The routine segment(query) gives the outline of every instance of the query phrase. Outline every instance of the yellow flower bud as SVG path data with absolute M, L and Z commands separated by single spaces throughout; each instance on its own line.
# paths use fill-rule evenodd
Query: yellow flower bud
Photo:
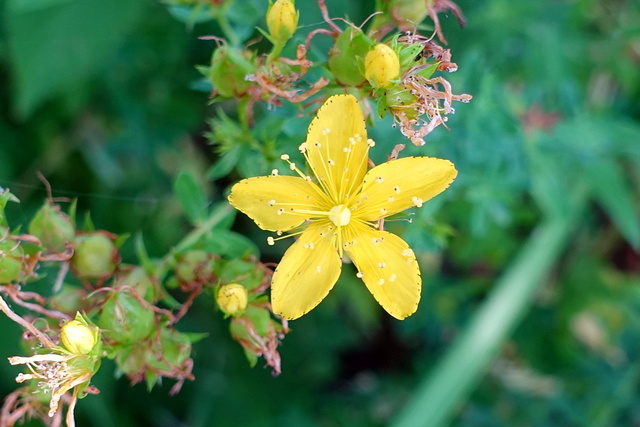
M 299 13 L 295 8 L 294 3 L 290 0 L 277 0 L 275 3 L 271 4 L 267 12 L 266 21 L 267 27 L 272 38 L 279 41 L 284 42 L 290 39 L 297 28 Z
M 216 298 L 216 301 L 221 310 L 226 314 L 231 315 L 241 314 L 246 309 L 248 300 L 247 299 L 247 292 L 244 286 L 236 283 L 224 285 L 219 288 Z
M 391 85 L 391 81 L 397 79 L 400 73 L 400 64 L 398 54 L 391 48 L 385 44 L 377 44 L 373 49 L 369 51 L 365 57 L 364 65 L 365 69 L 365 77 L 374 88 L 385 88 Z
M 95 346 L 98 340 L 98 328 L 90 324 L 78 313 L 75 319 L 64 324 L 61 329 L 60 335 L 60 339 L 64 347 L 70 352 L 74 354 L 88 354 Z

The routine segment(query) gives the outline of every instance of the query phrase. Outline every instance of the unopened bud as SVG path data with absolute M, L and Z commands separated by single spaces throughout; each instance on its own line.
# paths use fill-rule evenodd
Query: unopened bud
M 90 353 L 97 343 L 99 338 L 98 333 L 98 327 L 91 325 L 84 319 L 80 313 L 77 313 L 75 319 L 67 322 L 62 327 L 60 333 L 60 339 L 64 347 L 70 352 L 74 354 L 86 354 Z
M 244 286 L 236 283 L 221 286 L 217 293 L 216 301 L 221 310 L 226 314 L 231 315 L 241 314 L 246 309 L 248 300 L 247 299 L 247 292 Z
M 393 80 L 398 79 L 400 72 L 400 64 L 398 54 L 391 48 L 385 44 L 380 43 L 376 45 L 373 49 L 368 52 L 365 58 L 365 77 L 374 88 L 385 88 L 390 86 Z
M 269 33 L 273 39 L 283 42 L 289 40 L 297 29 L 299 13 L 295 8 L 294 3 L 290 0 L 277 0 L 275 3 L 271 4 L 267 12 L 266 18 L 266 22 Z

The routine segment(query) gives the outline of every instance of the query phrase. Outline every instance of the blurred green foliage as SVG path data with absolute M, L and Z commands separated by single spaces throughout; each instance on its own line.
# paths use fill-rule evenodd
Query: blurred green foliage
M 421 261 L 425 286 L 419 312 L 402 323 L 385 316 L 359 283 L 346 275 L 319 308 L 296 322 L 282 345 L 283 373 L 275 379 L 262 367 L 249 368 L 240 348 L 229 337 L 226 322 L 213 313 L 213 301 L 197 300 L 180 329 L 209 335 L 194 345 L 195 381 L 186 383 L 180 394 L 169 398 L 167 383 L 148 393 L 142 385 L 131 387 L 122 378 L 114 383 L 112 362 L 107 361 L 94 381 L 102 393 L 82 400 L 77 409 L 79 426 L 201 426 L 220 425 L 343 426 L 399 424 L 481 426 L 602 426 L 639 424 L 640 334 L 640 5 L 637 1 L 460 1 L 469 26 L 461 30 L 451 14 L 440 15 L 458 71 L 447 78 L 458 91 L 474 95 L 472 103 L 459 106 L 444 128 L 430 134 L 425 147 L 409 147 L 402 155 L 435 155 L 453 160 L 460 174 L 452 189 L 415 214 L 413 224 L 389 224 L 413 246 Z M 243 145 L 210 147 L 204 134 L 240 134 L 230 101 L 208 107 L 207 89 L 195 67 L 209 62 L 215 43 L 197 37 L 223 33 L 219 24 L 204 21 L 196 11 L 149 1 L 7 0 L 2 17 L 0 49 L 0 187 L 10 187 L 22 202 L 8 206 L 6 215 L 25 226 L 47 195 L 35 172 L 43 172 L 58 197 L 78 197 L 78 212 L 90 211 L 93 223 L 114 233 L 141 232 L 152 257 L 165 253 L 207 215 L 203 201 L 219 207 L 226 187 L 237 179 L 271 170 L 280 154 L 302 141 L 310 118 L 290 119 L 298 111 L 290 105 L 274 110 L 256 109 L 257 124 Z M 258 35 L 267 1 L 236 2 L 225 14 L 240 43 Z M 326 1 L 332 16 L 347 16 L 358 24 L 373 12 L 373 1 Z M 278 261 L 282 248 L 265 246 L 265 234 L 241 217 L 234 228 L 253 240 L 264 261 Z M 301 30 L 295 36 L 298 43 L 322 22 L 316 3 L 299 1 Z M 16 326 L 0 316 L 5 344 L 0 352 L 3 357 L 21 353 Z M 372 138 L 391 144 L 405 142 L 387 118 L 376 122 Z M 0 363 L 0 395 L 13 391 L 16 369 Z M 309 55 L 314 61 L 325 61 L 330 41 L 316 37 Z M 135 259 L 132 241 L 122 247 L 125 258 Z M 402 408 L 432 408 L 437 414 Z M 533 240 L 540 231 L 548 240 Z M 471 346 L 471 338 L 487 346 Z

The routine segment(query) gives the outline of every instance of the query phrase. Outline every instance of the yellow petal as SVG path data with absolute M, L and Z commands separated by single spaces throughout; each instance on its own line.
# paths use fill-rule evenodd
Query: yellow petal
M 363 113 L 355 97 L 351 95 L 336 95 L 329 98 L 323 105 L 310 125 L 305 146 L 309 164 L 320 185 L 328 192 L 337 204 L 341 203 L 345 197 L 352 195 L 366 173 L 369 149 Z
M 402 211 L 414 206 L 418 206 L 445 190 L 455 178 L 457 174 L 455 167 L 450 161 L 436 158 L 424 157 L 409 157 L 383 163 L 370 170 L 364 178 L 362 191 L 355 201 L 351 204 L 352 216 L 365 221 L 374 221 Z
M 305 215 L 293 212 L 295 209 L 318 210 L 322 204 L 325 196 L 316 185 L 299 177 L 287 176 L 266 176 L 245 179 L 234 185 L 228 198 L 230 204 L 253 219 L 261 229 L 273 231 L 286 231 L 296 227 L 303 223 L 307 219 Z
M 310 225 L 300 237 L 285 253 L 272 278 L 271 291 L 271 300 L 273 312 L 285 318 L 291 320 L 301 317 L 316 306 L 325 298 L 336 282 L 340 274 L 341 266 L 341 260 L 334 245 L 334 237 L 332 233 L 321 235 L 330 225 L 330 221 L 318 221 Z
M 392 316 L 401 320 L 413 314 L 416 310 L 420 299 L 421 281 L 419 267 L 414 254 L 406 242 L 394 234 L 383 231 L 378 231 L 360 223 L 354 223 L 345 228 L 345 250 L 358 270 L 358 275 L 365 283 L 368 289 L 381 306 Z

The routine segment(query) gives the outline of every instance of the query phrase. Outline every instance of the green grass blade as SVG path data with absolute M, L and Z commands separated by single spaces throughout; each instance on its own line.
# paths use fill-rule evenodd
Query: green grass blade
M 542 280 L 548 273 L 569 242 L 569 238 L 577 222 L 577 213 L 583 209 L 575 209 L 574 214 L 543 222 L 531 236 L 510 267 L 499 281 L 485 303 L 479 310 L 466 329 L 457 339 L 447 353 L 417 388 L 412 398 L 391 425 L 395 427 L 432 426 L 448 425 L 455 411 L 481 378 L 487 366 L 495 356 L 504 340 L 509 336 L 527 311 Z

